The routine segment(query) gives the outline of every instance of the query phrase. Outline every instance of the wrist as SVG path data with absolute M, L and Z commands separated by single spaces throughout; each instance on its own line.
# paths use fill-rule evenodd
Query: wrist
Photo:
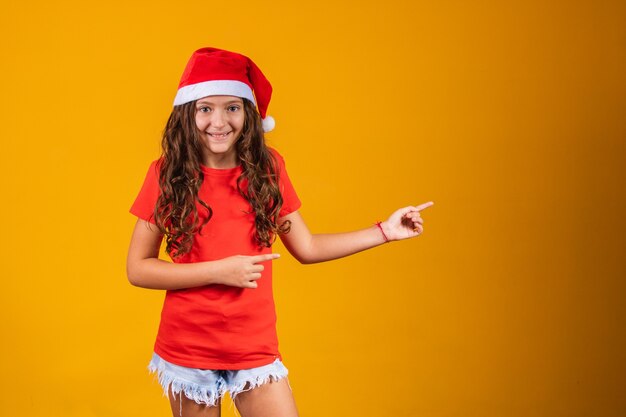
M 221 260 L 214 260 L 212 261 L 206 261 L 201 263 L 202 273 L 206 278 L 206 285 L 222 284 L 220 279 L 223 273 L 222 268 L 222 264 Z
M 389 236 L 389 233 L 385 230 L 386 228 L 386 222 L 381 222 L 379 221 L 375 223 L 375 224 L 378 229 L 384 240 L 384 243 L 388 243 L 391 241 L 388 236 Z

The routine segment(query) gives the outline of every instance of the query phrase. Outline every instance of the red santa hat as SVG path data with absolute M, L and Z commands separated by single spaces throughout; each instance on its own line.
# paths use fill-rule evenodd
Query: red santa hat
M 275 124 L 274 119 L 266 114 L 272 92 L 272 86 L 252 60 L 243 55 L 215 48 L 202 48 L 193 53 L 183 73 L 174 102 L 174 106 L 181 105 L 205 97 L 215 95 L 229 95 L 247 99 L 255 103 L 263 121 L 263 130 L 267 132 L 271 131 Z

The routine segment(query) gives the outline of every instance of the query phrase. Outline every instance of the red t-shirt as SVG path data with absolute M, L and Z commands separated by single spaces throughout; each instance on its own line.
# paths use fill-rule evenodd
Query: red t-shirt
M 217 284 L 183 290 L 168 290 L 165 297 L 159 329 L 154 349 L 157 354 L 166 360 L 177 365 L 202 369 L 223 370 L 247 369 L 268 364 L 281 357 L 278 348 L 276 329 L 276 318 L 272 287 L 272 262 L 265 262 L 261 278 L 256 289 L 247 289 Z M 254 215 L 251 206 L 238 192 L 236 181 L 242 171 L 241 167 L 229 169 L 213 169 L 201 165 L 204 180 L 198 196 L 213 209 L 213 217 L 194 238 L 192 249 L 189 253 L 174 260 L 175 264 L 216 260 L 235 255 L 254 255 L 271 253 L 271 248 L 260 248 L 254 242 Z M 143 186 L 129 212 L 154 224 L 153 213 L 159 193 L 157 160 L 150 165 Z M 284 200 L 280 216 L 286 215 L 297 210 L 301 204 L 285 170 L 284 160 L 276 151 L 272 150 L 278 162 L 279 170 L 279 185 Z M 206 217 L 206 209 L 198 204 L 201 221 Z

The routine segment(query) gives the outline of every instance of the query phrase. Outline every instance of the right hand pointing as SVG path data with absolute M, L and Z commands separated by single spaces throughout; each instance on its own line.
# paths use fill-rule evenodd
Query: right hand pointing
M 279 258 L 280 254 L 264 254 L 251 256 L 238 255 L 225 258 L 219 261 L 220 265 L 218 272 L 216 283 L 243 288 L 258 288 L 257 280 L 261 278 L 261 273 L 265 267 L 259 263 L 269 261 Z

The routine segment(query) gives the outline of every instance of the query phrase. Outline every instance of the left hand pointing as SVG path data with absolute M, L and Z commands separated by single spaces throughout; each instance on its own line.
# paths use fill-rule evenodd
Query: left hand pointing
M 415 206 L 409 206 L 397 210 L 390 216 L 388 220 L 381 225 L 384 229 L 389 240 L 402 240 L 420 235 L 423 231 L 423 220 L 420 212 L 431 206 L 435 203 L 431 201 Z

